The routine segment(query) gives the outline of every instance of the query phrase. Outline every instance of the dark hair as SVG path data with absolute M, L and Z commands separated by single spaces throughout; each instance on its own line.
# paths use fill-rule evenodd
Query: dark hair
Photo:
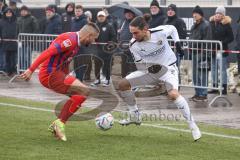
M 83 6 L 81 5 L 77 5 L 76 4 L 75 9 L 82 9 L 83 11 Z
M 89 21 L 87 25 L 90 26 L 95 29 L 97 33 L 100 33 L 100 29 L 99 28 L 96 24 L 97 23 L 90 22 Z
M 144 14 L 143 16 L 139 16 L 135 18 L 130 22 L 130 26 L 137 27 L 141 30 L 143 30 L 146 26 L 148 29 L 149 25 L 149 21 L 151 20 L 151 15 L 149 14 Z

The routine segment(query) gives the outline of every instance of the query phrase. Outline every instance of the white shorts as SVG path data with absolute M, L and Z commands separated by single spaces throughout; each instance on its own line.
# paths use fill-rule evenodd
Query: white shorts
M 165 71 L 154 74 L 143 71 L 136 71 L 126 76 L 126 78 L 129 82 L 130 83 L 132 88 L 145 86 L 146 85 L 158 85 L 158 84 L 163 82 L 164 83 L 167 90 L 168 91 L 174 89 L 178 90 L 179 82 L 179 78 L 178 80 L 179 74 L 179 72 L 177 67 L 176 64 L 175 64 L 165 68 Z

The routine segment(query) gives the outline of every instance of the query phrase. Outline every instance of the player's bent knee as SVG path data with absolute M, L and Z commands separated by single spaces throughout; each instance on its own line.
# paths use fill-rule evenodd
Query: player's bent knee
M 177 90 L 173 89 L 169 91 L 168 92 L 168 97 L 172 100 L 176 100 L 178 96 L 179 97 L 180 96 L 179 92 Z
M 123 79 L 119 82 L 118 87 L 119 85 L 119 90 L 123 91 L 128 90 L 132 87 L 131 86 L 128 80 L 124 79 Z

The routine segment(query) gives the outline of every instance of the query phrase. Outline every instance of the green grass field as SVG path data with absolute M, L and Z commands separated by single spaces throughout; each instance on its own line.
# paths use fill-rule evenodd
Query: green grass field
M 133 126 L 123 127 L 117 124 L 109 131 L 103 131 L 96 129 L 94 121 L 76 122 L 69 122 L 66 129 L 68 141 L 62 142 L 55 139 L 47 130 L 48 126 L 55 118 L 54 114 L 50 112 L 24 109 L 0 104 L 0 160 L 192 160 L 235 160 L 239 160 L 240 154 L 240 139 L 234 139 L 203 135 L 203 138 L 197 142 L 193 142 L 191 134 L 179 131 L 175 131 L 147 126 Z M 10 98 L 0 97 L 0 103 L 6 103 L 53 109 L 54 105 L 48 103 L 19 100 Z M 238 130 L 212 126 L 202 124 L 200 127 L 203 131 L 218 134 L 222 134 L 236 136 L 240 136 L 240 131 Z M 186 128 L 186 125 L 182 126 L 176 126 L 176 128 Z

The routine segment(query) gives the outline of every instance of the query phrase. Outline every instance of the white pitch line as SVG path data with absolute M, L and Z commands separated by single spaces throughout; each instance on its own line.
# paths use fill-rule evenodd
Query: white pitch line
M 21 105 L 12 104 L 6 103 L 0 103 L 0 105 L 7 106 L 9 106 L 19 108 L 33 110 L 43 111 L 48 112 L 54 112 L 54 110 L 42 108 L 32 107 Z
M 33 107 L 28 106 L 20 105 L 5 103 L 0 103 L 0 107 L 1 105 L 4 106 L 9 106 L 19 108 L 31 110 L 43 111 L 48 112 L 53 112 L 53 113 L 56 111 L 49 109 Z M 190 133 L 190 130 L 182 129 L 181 129 L 170 127 L 159 125 L 150 124 L 142 123 L 141 125 L 149 127 L 151 127 L 165 129 L 173 131 L 177 131 Z M 235 139 L 240 140 L 240 137 L 236 136 L 225 135 L 223 134 L 219 134 L 208 132 L 202 132 L 203 135 L 206 135 L 211 136 L 224 138 L 231 139 Z

